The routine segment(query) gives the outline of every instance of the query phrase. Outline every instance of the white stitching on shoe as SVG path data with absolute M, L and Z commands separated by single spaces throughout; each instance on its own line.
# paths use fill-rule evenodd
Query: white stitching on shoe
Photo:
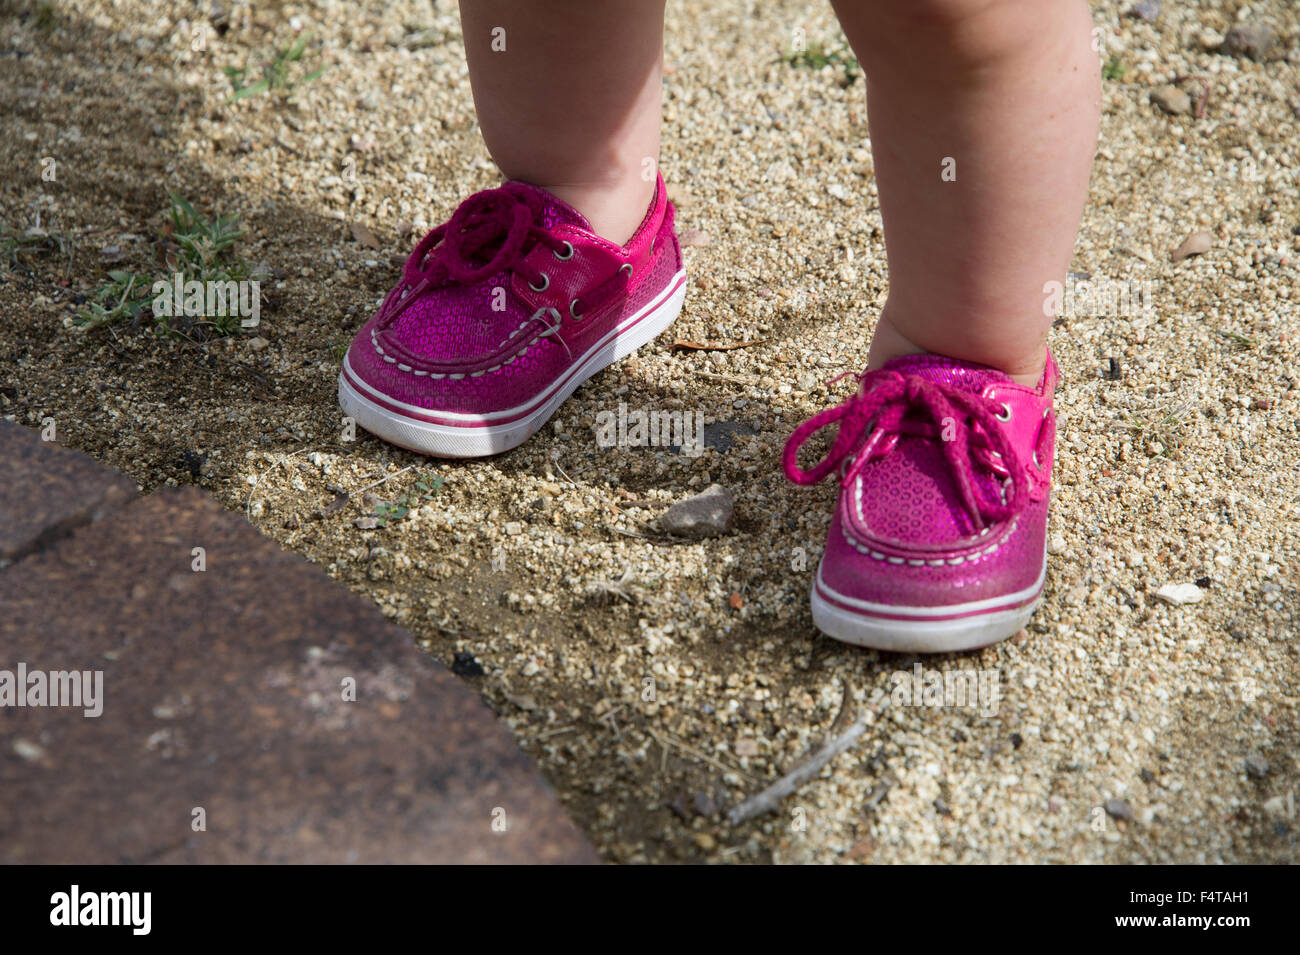
M 541 340 L 540 338 L 530 343 L 515 354 L 492 367 L 471 373 L 438 374 L 425 371 L 416 370 L 411 366 L 401 363 L 385 353 L 378 340 L 376 329 L 371 329 L 371 345 L 386 363 L 396 365 L 399 370 L 418 376 L 427 376 L 433 379 L 440 380 L 449 377 L 453 380 L 460 380 L 466 377 L 474 378 L 498 371 L 522 357 Z M 518 327 L 497 348 L 503 347 L 507 344 L 538 318 L 545 309 L 541 309 Z
M 906 564 L 912 566 L 930 566 L 959 565 L 968 561 L 974 561 L 996 552 L 1000 547 L 1002 542 L 1008 539 L 1018 526 L 1019 514 L 1012 517 L 1010 524 L 1001 539 L 985 549 L 953 558 L 924 560 L 893 557 L 871 549 L 858 541 L 850 534 L 846 525 L 842 522 L 841 529 L 846 542 L 857 551 L 874 559 L 897 565 Z M 981 533 L 986 533 L 991 529 L 987 528 Z

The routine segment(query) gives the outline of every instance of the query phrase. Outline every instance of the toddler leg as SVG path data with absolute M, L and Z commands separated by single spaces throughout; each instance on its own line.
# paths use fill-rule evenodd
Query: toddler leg
M 833 5 L 867 76 L 870 131 L 887 249 L 890 289 L 871 349 L 870 368 L 903 354 L 928 351 L 997 368 L 1033 388 L 1045 364 L 1044 342 L 1051 319 L 1043 314 L 1044 283 L 1065 279 L 1086 195 L 1099 117 L 1099 64 L 1090 42 L 1091 22 L 1085 0 L 833 0 Z
M 664 0 L 461 0 L 460 9 L 477 117 L 491 156 L 508 179 L 520 179 L 550 191 L 583 213 L 600 236 L 623 244 L 635 232 L 654 193 L 660 131 Z

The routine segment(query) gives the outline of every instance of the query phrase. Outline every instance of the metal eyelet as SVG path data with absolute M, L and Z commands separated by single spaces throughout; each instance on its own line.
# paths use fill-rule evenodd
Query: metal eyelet
M 555 258 L 560 261 L 566 261 L 572 258 L 575 253 L 573 245 L 569 241 L 564 241 L 564 245 L 566 250 L 564 254 L 554 250 L 552 252 Z
M 578 298 L 574 298 L 569 305 L 569 315 L 575 320 L 580 320 L 583 314 L 576 311 L 576 306 L 578 302 Z
M 543 272 L 541 274 L 543 281 L 540 287 L 530 282 L 528 284 L 530 289 L 539 293 L 546 291 L 550 284 L 549 276 Z
M 1006 403 L 1002 403 L 1001 407 L 1005 410 L 1005 414 L 995 413 L 995 417 L 1002 422 L 1009 422 L 1012 417 L 1012 409 L 1010 405 Z
M 629 263 L 625 263 L 619 269 L 620 273 L 624 273 L 630 278 L 633 273 L 633 266 Z

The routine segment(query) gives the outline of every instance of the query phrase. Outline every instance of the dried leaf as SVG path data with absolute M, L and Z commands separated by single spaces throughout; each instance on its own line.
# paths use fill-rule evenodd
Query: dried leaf
M 377 250 L 382 249 L 382 245 L 378 239 L 370 229 L 361 223 L 353 222 L 349 225 L 354 238 L 358 243 L 369 248 Z

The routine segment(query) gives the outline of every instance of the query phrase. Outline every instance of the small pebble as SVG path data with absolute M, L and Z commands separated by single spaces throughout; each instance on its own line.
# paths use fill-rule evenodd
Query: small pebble
M 711 243 L 711 238 L 706 232 L 696 229 L 688 229 L 681 234 L 680 243 L 683 247 L 708 247 Z
M 1150 101 L 1166 113 L 1170 115 L 1180 115 L 1192 113 L 1192 102 L 1188 94 L 1172 85 L 1166 85 L 1153 90 L 1150 95 Z
M 484 675 L 484 671 L 472 653 L 465 651 L 458 651 L 454 653 L 451 669 L 456 675 L 464 677 L 475 677 Z
M 27 761 L 32 762 L 39 760 L 45 756 L 45 752 L 44 748 L 37 744 L 24 739 L 16 739 L 13 745 L 13 751 L 21 758 Z
M 1234 56 L 1243 57 L 1258 61 L 1264 60 L 1273 44 L 1273 35 L 1271 29 L 1265 24 L 1246 23 L 1235 26 L 1231 29 L 1218 49 L 1219 52 Z
M 713 484 L 703 492 L 675 503 L 660 517 L 660 524 L 667 533 L 679 536 L 699 538 L 718 536 L 730 530 L 734 515 L 734 498 L 731 491 L 721 485 Z
M 1206 253 L 1214 246 L 1214 237 L 1211 232 L 1203 230 L 1189 235 L 1177 249 L 1171 255 L 1172 261 L 1177 262 L 1189 257 Z
M 1200 602 L 1203 598 L 1203 590 L 1194 584 L 1188 583 L 1175 584 L 1171 583 L 1162 586 L 1155 591 L 1156 598 L 1171 605 L 1180 605 Z
M 1257 779 L 1263 779 L 1268 775 L 1270 768 L 1269 763 L 1261 757 L 1253 756 L 1247 758 L 1244 763 L 1247 774 L 1250 778 Z
M 1154 23 L 1158 18 L 1161 12 L 1162 6 L 1161 0 L 1138 0 L 1124 15 L 1129 18 L 1139 19 L 1148 23 Z
M 1127 822 L 1131 822 L 1134 818 L 1134 814 L 1132 809 L 1128 802 L 1122 799 L 1115 798 L 1106 801 L 1104 805 L 1105 812 L 1113 818 Z

